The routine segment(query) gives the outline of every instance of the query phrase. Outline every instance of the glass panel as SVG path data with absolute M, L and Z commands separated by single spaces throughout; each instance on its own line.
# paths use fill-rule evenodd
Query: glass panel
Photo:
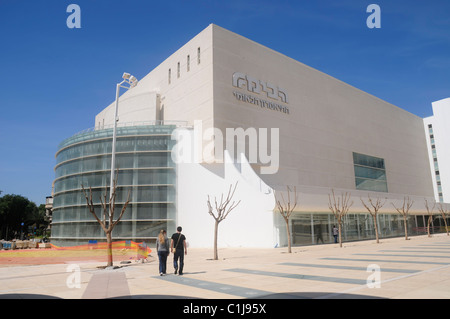
M 359 165 L 384 169 L 385 168 L 384 163 L 384 159 L 366 155 L 363 154 L 353 153 L 353 157 L 354 163 L 355 165 Z
M 356 185 L 356 189 L 361 190 L 368 190 L 382 192 L 387 192 L 387 185 L 385 181 L 381 181 L 366 179 L 357 178 L 355 179 Z
M 297 213 L 291 217 L 291 235 L 293 245 L 305 245 L 334 243 L 334 238 L 332 234 L 333 225 L 338 225 L 336 220 L 333 214 L 319 213 Z M 360 212 L 360 213 L 347 214 L 344 218 L 342 229 L 342 238 L 343 242 L 372 239 L 376 239 L 373 217 L 367 213 Z M 397 214 L 378 214 L 377 219 L 379 238 L 383 238 L 404 236 L 403 217 Z M 424 223 L 424 216 L 409 216 L 407 221 L 408 225 L 408 232 L 409 236 L 423 234 L 427 216 L 425 216 L 425 224 Z M 286 238 L 286 230 L 283 218 L 277 216 L 277 226 L 280 232 L 280 238 Z M 438 231 L 444 232 L 443 222 L 440 223 L 435 221 L 434 225 Z M 287 241 L 282 240 L 284 246 L 287 246 Z M 417 219 L 419 228 L 416 225 L 416 217 Z
M 118 224 L 117 224 L 113 231 L 113 237 L 129 237 L 138 238 L 153 237 L 157 237 L 161 229 L 167 229 L 167 221 L 142 221 L 132 222 L 124 221 Z
M 386 175 L 385 170 L 371 168 L 358 166 L 355 165 L 354 168 L 356 177 L 366 178 L 380 180 L 386 180 Z
M 368 239 L 375 238 L 375 234 L 374 227 L 373 218 L 370 214 L 366 214 L 362 213 L 358 215 L 359 225 L 359 233 L 360 239 Z
M 315 214 L 313 215 L 314 237 L 314 244 L 330 243 L 334 242 L 334 238 L 332 234 L 332 229 L 333 225 L 331 220 L 329 219 L 330 215 L 328 214 Z
M 312 243 L 311 222 L 311 214 L 306 214 L 304 215 L 296 215 L 294 220 L 292 218 L 292 230 L 291 228 L 292 236 L 292 241 L 293 245 L 308 245 Z
M 387 181 L 384 163 L 384 159 L 365 155 L 356 153 L 353 153 L 354 167 L 356 189 L 363 190 L 368 190 L 382 192 L 387 192 Z
M 154 126 L 146 127 L 128 127 L 118 129 L 116 164 L 119 169 L 118 184 L 116 199 L 115 215 L 118 216 L 130 190 L 130 203 L 123 217 L 122 222 L 117 225 L 113 235 L 126 238 L 147 237 L 156 237 L 160 229 L 175 226 L 176 210 L 175 202 L 176 198 L 176 167 L 172 160 L 170 151 L 176 141 L 170 140 L 170 133 L 174 127 Z M 67 147 L 57 154 L 57 163 L 63 163 L 55 168 L 56 174 L 53 219 L 55 223 L 52 237 L 71 237 L 78 238 L 93 238 L 104 237 L 103 232 L 88 209 L 81 185 L 87 188 L 92 187 L 94 205 L 96 214 L 100 217 L 103 213 L 100 203 L 100 197 L 109 196 L 109 182 L 111 159 L 111 144 L 112 130 L 102 130 L 77 135 L 63 142 L 59 147 Z M 138 136 L 149 133 L 158 135 Z M 77 238 L 65 241 L 77 242 Z M 99 140 L 89 140 L 94 138 Z
M 357 218 L 356 214 L 348 214 L 344 217 L 343 226 L 343 239 L 351 241 L 354 240 L 358 240 L 359 238 L 359 227 Z

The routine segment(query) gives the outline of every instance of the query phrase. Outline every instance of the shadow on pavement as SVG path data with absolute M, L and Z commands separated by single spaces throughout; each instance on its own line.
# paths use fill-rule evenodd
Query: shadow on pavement
M 323 299 L 387 299 L 385 298 L 354 294 L 338 294 L 323 292 L 299 292 L 295 293 L 289 292 L 291 293 L 278 293 L 259 296 L 250 299 L 280 299 L 284 300 L 289 299 L 313 299 L 326 297 Z M 186 300 L 191 299 L 200 300 L 203 298 L 198 298 L 187 296 L 163 295 L 129 295 L 125 296 L 122 296 L 105 299 L 171 299 Z M 0 295 L 0 299 L 64 299 L 62 298 L 48 295 L 36 294 L 4 294 Z M 244 301 L 247 299 L 237 299 Z M 204 301 L 209 299 L 203 299 Z

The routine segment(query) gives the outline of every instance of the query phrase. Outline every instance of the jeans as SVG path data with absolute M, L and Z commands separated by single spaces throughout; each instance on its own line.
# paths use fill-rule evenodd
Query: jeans
M 166 272 L 166 267 L 168 252 L 166 251 L 158 251 L 159 265 L 159 272 L 165 274 Z
M 183 274 L 184 260 L 184 249 L 176 249 L 175 253 L 174 254 L 173 264 L 175 269 L 175 271 L 179 270 L 179 274 Z M 179 265 L 178 262 L 178 258 L 179 260 Z

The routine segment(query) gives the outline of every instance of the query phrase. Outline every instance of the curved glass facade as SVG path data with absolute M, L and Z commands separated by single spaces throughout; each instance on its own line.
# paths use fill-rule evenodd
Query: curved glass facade
M 175 230 L 176 210 L 176 167 L 171 158 L 171 150 L 175 142 L 170 138 L 175 126 L 153 126 L 118 127 L 116 145 L 116 167 L 118 171 L 118 182 L 116 199 L 115 220 L 119 214 L 130 190 L 130 202 L 120 222 L 113 230 L 113 240 L 150 241 L 156 237 L 161 229 L 167 229 L 169 233 Z M 101 216 L 100 196 L 109 195 L 112 142 L 113 129 L 106 129 L 77 134 L 63 141 L 59 146 L 56 156 L 52 232 L 52 243 L 62 246 L 85 244 L 90 240 L 105 240 L 105 234 L 88 209 L 82 189 L 82 184 L 87 190 L 91 186 L 97 216 Z

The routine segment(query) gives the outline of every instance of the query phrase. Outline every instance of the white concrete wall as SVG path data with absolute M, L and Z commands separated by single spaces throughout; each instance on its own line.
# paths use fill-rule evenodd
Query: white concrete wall
M 248 39 L 214 25 L 210 25 L 141 80 L 137 86 L 122 95 L 119 110 L 119 122 L 147 121 L 157 117 L 159 104 L 161 119 L 187 121 L 191 126 L 197 119 L 202 121 L 203 130 L 215 127 L 226 133 L 226 128 L 278 128 L 280 132 L 280 168 L 276 174 L 262 175 L 256 170 L 257 175 L 245 161 L 239 165 L 229 164 L 183 163 L 178 165 L 177 205 L 178 221 L 192 247 L 212 247 L 214 220 L 208 214 L 206 202 L 208 194 L 213 197 L 227 192 L 229 185 L 239 181 L 235 198 L 243 201 L 219 227 L 219 246 L 272 247 L 282 238 L 274 226 L 274 199 L 271 188 L 284 189 L 286 185 L 297 185 L 304 192 L 307 204 L 299 208 L 304 211 L 328 211 L 327 196 L 331 188 L 353 191 L 361 196 L 362 192 L 355 191 L 355 183 L 352 151 L 385 159 L 389 194 L 385 196 L 395 199 L 403 199 L 403 194 L 421 198 L 434 196 L 432 180 L 422 119 L 408 112 Z M 235 87 L 232 82 L 234 72 L 240 72 L 256 79 L 283 89 L 288 95 L 287 103 L 276 97 L 270 97 L 264 92 L 249 92 L 245 86 Z M 259 97 L 289 107 L 289 113 L 279 112 L 238 100 L 232 95 L 235 91 Z M 114 102 L 96 117 L 96 123 L 112 124 Z M 197 63 L 197 49 L 201 50 L 201 62 Z M 190 58 L 190 71 L 186 66 L 188 54 Z M 168 80 L 169 68 L 172 74 L 170 84 Z M 438 105 L 436 112 L 440 114 L 441 109 Z M 178 77 L 178 64 L 181 71 Z
M 134 94 L 128 94 L 119 98 L 119 109 L 118 111 L 119 123 L 131 123 L 141 121 L 149 121 L 153 122 L 160 119 L 160 100 L 159 95 L 155 92 L 139 92 L 141 93 L 131 92 Z M 96 116 L 96 129 L 102 129 L 105 127 L 111 127 L 114 118 L 115 106 L 113 102 L 113 106 L 106 108 Z
M 275 202 L 272 190 L 260 180 L 243 158 L 239 167 L 229 161 L 223 164 L 180 163 L 177 167 L 177 200 L 178 226 L 182 226 L 188 242 L 193 247 L 213 247 L 214 233 L 214 218 L 208 214 L 207 198 L 209 194 L 211 203 L 215 207 L 215 198 L 220 203 L 222 194 L 226 198 L 230 185 L 238 184 L 232 201 L 241 201 L 238 205 L 219 225 L 218 247 L 273 247 L 276 242 L 273 223 Z M 227 152 L 225 158 L 229 158 Z
M 260 176 L 272 187 L 291 185 L 300 185 L 355 190 L 354 170 L 352 152 L 383 158 L 385 162 L 389 193 L 425 196 L 433 196 L 433 191 L 422 119 L 408 112 L 334 78 L 241 36 L 214 25 L 213 31 L 214 51 L 214 125 L 222 130 L 228 127 L 280 128 L 280 168 L 277 174 Z M 245 84 L 238 88 L 231 84 L 235 72 L 243 73 L 259 81 L 265 82 L 284 89 L 289 98 L 287 104 L 271 98 L 264 92 L 249 92 Z M 276 102 L 289 108 L 289 114 L 264 108 L 254 104 L 237 100 L 233 93 L 235 91 L 267 100 Z
M 280 128 L 280 167 L 277 174 L 260 176 L 271 186 L 299 185 L 348 189 L 355 189 L 355 184 L 352 151 L 383 158 L 386 166 L 389 193 L 429 196 L 434 195 L 429 165 L 426 138 L 423 132 L 423 120 L 408 112 L 259 44 L 215 25 L 210 25 L 141 80 L 136 87 L 123 94 L 119 108 L 119 122 L 144 121 L 153 119 L 155 115 L 154 109 L 159 104 L 153 99 L 156 93 L 160 98 L 161 117 L 165 120 L 181 120 L 193 124 L 195 120 L 201 120 L 204 130 L 215 127 L 225 132 L 227 128 Z M 289 115 L 237 100 L 232 92 L 236 91 L 274 101 L 263 92 L 259 94 L 231 85 L 234 72 L 241 72 L 256 79 L 283 88 L 288 94 L 288 103 L 276 102 L 289 108 Z M 96 123 L 112 124 L 114 102 L 96 117 Z M 197 48 L 201 48 L 201 63 L 197 63 Z M 190 58 L 190 71 L 186 65 L 188 54 Z M 168 69 L 171 69 L 171 83 L 168 82 Z M 177 74 L 178 62 L 181 69 L 179 78 Z
M 119 123 L 130 122 L 151 121 L 158 117 L 163 120 L 174 121 L 187 121 L 191 126 L 196 119 L 203 119 L 205 127 L 212 124 L 213 109 L 212 50 L 212 28 L 209 26 L 174 53 L 143 78 L 139 80 L 137 86 L 129 90 L 121 89 L 121 96 L 119 100 Z M 95 119 L 95 126 L 102 124 L 109 125 L 113 124 L 115 103 L 113 102 L 97 115 Z M 190 56 L 189 72 L 187 68 L 187 56 Z M 197 58 L 200 47 L 200 64 Z M 156 103 L 154 99 L 156 95 L 160 96 Z M 169 68 L 171 72 L 171 79 L 169 84 Z M 180 72 L 178 77 L 178 62 L 180 66 Z M 156 116 L 154 111 L 156 106 Z

